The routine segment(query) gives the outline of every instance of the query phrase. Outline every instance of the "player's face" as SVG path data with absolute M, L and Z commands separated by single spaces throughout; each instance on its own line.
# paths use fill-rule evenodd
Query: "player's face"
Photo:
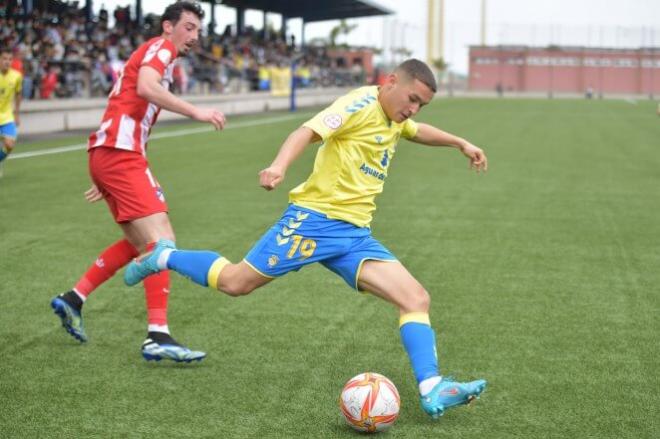
M 174 27 L 170 25 L 171 29 L 171 40 L 177 49 L 180 55 L 186 55 L 198 42 L 201 29 L 201 23 L 199 18 L 191 12 L 183 11 L 179 20 Z
M 9 53 L 4 53 L 0 54 L 0 71 L 5 72 L 10 68 L 12 60 L 12 55 Z
M 416 79 L 407 77 L 403 74 L 395 74 L 390 75 L 385 86 L 387 91 L 383 100 L 381 103 L 384 111 L 391 120 L 397 123 L 401 123 L 418 113 L 422 107 L 430 102 L 433 97 L 433 92 L 427 85 Z

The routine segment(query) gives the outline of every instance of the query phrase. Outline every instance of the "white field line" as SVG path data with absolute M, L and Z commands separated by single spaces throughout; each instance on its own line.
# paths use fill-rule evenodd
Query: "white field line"
M 637 105 L 637 101 L 633 99 L 629 98 L 628 98 L 624 100 L 632 105 Z
M 7 159 L 21 159 L 61 153 L 73 151 L 82 150 L 87 148 L 87 143 L 45 149 L 42 150 L 11 154 Z M 296 114 L 288 115 L 250 121 L 240 122 L 228 125 L 225 130 L 242 128 L 246 127 L 270 124 L 304 117 L 312 113 L 298 113 Z M 203 127 L 179 130 L 156 134 L 149 137 L 149 141 L 160 139 L 214 131 L 212 127 Z

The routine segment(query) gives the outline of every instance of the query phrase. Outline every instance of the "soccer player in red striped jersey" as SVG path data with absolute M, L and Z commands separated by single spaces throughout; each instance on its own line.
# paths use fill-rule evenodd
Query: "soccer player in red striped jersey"
M 174 232 L 168 216 L 168 208 L 161 188 L 150 170 L 146 156 L 149 135 L 161 109 L 181 114 L 195 120 L 212 124 L 217 131 L 225 126 L 225 117 L 219 110 L 198 108 L 169 92 L 175 60 L 179 55 L 185 55 L 197 44 L 204 12 L 197 2 L 179 1 L 168 6 L 161 18 L 162 34 L 141 45 L 130 57 L 109 96 L 108 105 L 98 130 L 91 135 L 88 142 L 89 170 L 94 185 L 84 194 L 89 202 L 105 199 L 113 216 L 123 233 L 123 238 L 106 248 L 71 290 L 54 298 L 50 304 L 68 332 L 83 343 L 87 340 L 81 314 L 82 305 L 93 291 L 139 254 L 149 250 L 160 238 L 174 239 Z M 206 353 L 191 350 L 175 341 L 168 331 L 167 306 L 170 285 L 169 272 L 162 272 L 145 279 L 144 283 L 148 318 L 148 336 L 142 347 L 142 354 L 146 360 L 168 359 L 188 362 L 204 358 Z

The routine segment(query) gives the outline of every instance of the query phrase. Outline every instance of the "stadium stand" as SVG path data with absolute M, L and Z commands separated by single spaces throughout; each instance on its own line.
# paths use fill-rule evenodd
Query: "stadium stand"
M 0 44 L 14 49 L 14 68 L 24 74 L 23 99 L 83 98 L 105 96 L 118 76 L 125 61 L 133 50 L 160 30 L 158 16 L 152 14 L 145 16 L 140 26 L 128 7 L 118 7 L 112 11 L 114 26 L 110 27 L 110 11 L 101 9 L 98 15 L 89 20 L 84 6 L 78 1 L 68 2 L 53 0 L 39 3 L 30 13 L 24 13 L 19 2 L 12 2 L 0 12 Z M 250 27 L 238 26 L 238 33 L 228 26 L 221 34 L 204 34 L 197 51 L 181 60 L 175 72 L 174 92 L 180 93 L 203 94 L 268 90 L 271 72 L 288 67 L 293 59 L 299 59 L 299 70 L 295 73 L 299 87 L 350 86 L 365 82 L 364 72 L 355 72 L 355 66 L 347 66 L 335 57 L 328 56 L 328 48 L 312 46 L 302 48 L 291 38 L 285 38 L 282 32 L 272 31 L 265 33 Z M 373 14 L 379 10 L 364 10 L 362 14 Z M 339 13 L 329 9 L 328 14 Z

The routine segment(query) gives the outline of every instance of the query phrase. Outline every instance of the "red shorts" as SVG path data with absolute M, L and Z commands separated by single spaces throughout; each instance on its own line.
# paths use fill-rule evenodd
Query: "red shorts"
M 104 147 L 96 147 L 89 151 L 89 171 L 93 181 L 102 193 L 116 222 L 121 223 L 128 222 L 157 213 L 168 211 L 163 192 L 160 186 L 149 170 L 147 160 L 139 153 Z

